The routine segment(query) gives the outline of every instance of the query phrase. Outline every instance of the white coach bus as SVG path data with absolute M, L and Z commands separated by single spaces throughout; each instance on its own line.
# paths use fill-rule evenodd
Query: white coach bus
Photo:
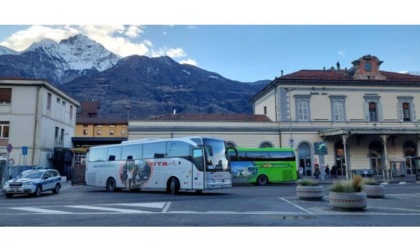
M 103 187 L 108 191 L 116 191 L 124 189 L 137 190 L 145 189 L 164 190 L 172 194 L 177 194 L 179 190 L 194 191 L 200 193 L 204 190 L 211 190 L 232 187 L 232 178 L 227 147 L 223 139 L 204 137 L 185 137 L 183 138 L 134 140 L 125 141 L 120 144 L 91 147 L 88 154 L 88 160 L 86 168 L 86 184 L 90 186 Z

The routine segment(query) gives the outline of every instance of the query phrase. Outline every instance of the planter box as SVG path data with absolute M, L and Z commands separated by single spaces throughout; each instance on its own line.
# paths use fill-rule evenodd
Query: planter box
M 385 195 L 385 187 L 382 185 L 363 185 L 363 190 L 361 191 L 365 192 L 367 197 L 376 198 L 383 198 Z
M 330 191 L 329 195 L 330 205 L 334 208 L 342 209 L 355 210 L 361 210 L 367 207 L 367 198 L 366 193 L 362 192 L 347 193 L 341 192 L 332 192 Z
M 296 189 L 297 197 L 301 199 L 322 199 L 324 195 L 324 189 L 322 186 L 318 185 L 319 186 L 297 186 Z

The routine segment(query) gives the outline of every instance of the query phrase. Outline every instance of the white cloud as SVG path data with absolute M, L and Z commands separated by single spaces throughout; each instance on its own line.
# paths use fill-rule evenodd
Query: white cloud
M 186 57 L 187 54 L 185 52 L 182 48 L 166 48 L 166 47 L 152 52 L 152 57 L 167 56 L 168 56 L 175 59 L 175 58 L 179 58 Z
M 188 59 L 186 60 L 182 60 L 178 62 L 181 64 L 187 64 L 196 66 L 198 65 L 196 61 L 192 59 Z
M 125 34 L 126 35 L 131 38 L 135 38 L 139 36 L 139 35 L 143 33 L 143 30 L 138 26 L 129 26 L 126 31 Z
M 57 42 L 78 34 L 82 34 L 103 45 L 108 50 L 123 57 L 134 55 L 144 55 L 154 57 L 165 55 L 175 59 L 185 58 L 188 54 L 181 48 L 171 48 L 165 47 L 154 50 L 152 41 L 148 40 L 144 40 L 140 42 L 135 42 L 135 40 L 139 41 L 144 31 L 144 27 L 140 26 L 108 25 L 79 25 L 77 26 L 31 26 L 23 30 L 18 31 L 4 41 L 0 43 L 0 45 L 10 48 L 17 51 L 22 51 L 29 47 L 32 43 L 37 42 L 45 38 L 51 39 Z M 196 62 L 192 60 L 183 60 L 187 63 L 196 65 Z
M 185 57 L 186 55 L 185 51 L 181 48 L 173 48 L 169 49 L 166 53 L 166 55 L 172 58 L 178 58 Z
M 82 33 L 92 39 L 101 44 L 107 49 L 123 57 L 124 57 L 136 54 L 139 55 L 147 55 L 149 52 L 149 44 L 145 43 L 135 43 L 126 38 L 124 35 L 128 35 L 128 37 L 132 38 L 136 38 L 143 33 L 140 26 L 132 26 L 126 27 L 122 25 L 110 26 L 112 25 L 104 26 L 100 26 L 91 25 L 87 26 L 80 26 Z
M 343 56 L 347 55 L 346 54 L 344 51 L 340 50 L 338 52 L 339 55 Z
M 37 42 L 45 38 L 51 39 L 57 42 L 80 33 L 78 30 L 70 27 L 59 27 L 37 26 L 32 26 L 27 29 L 19 31 L 15 33 L 8 38 L 4 41 L 0 43 L 0 45 L 7 47 L 16 51 L 22 51 L 28 48 L 32 43 Z

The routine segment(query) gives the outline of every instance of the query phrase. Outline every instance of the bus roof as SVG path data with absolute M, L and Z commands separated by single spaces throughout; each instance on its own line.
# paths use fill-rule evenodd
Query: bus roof
M 215 139 L 224 141 L 223 139 L 211 137 L 195 136 L 190 136 L 188 137 L 168 138 L 151 138 L 141 139 L 129 140 L 121 142 L 121 144 L 120 144 L 100 145 L 91 147 L 92 148 L 97 148 L 106 147 L 117 146 L 134 144 L 149 143 L 157 142 L 174 141 L 183 141 L 188 142 L 192 144 L 196 144 L 192 139 L 196 138 L 201 139 Z
M 273 148 L 257 148 L 241 147 L 237 147 L 237 150 L 240 151 L 247 151 L 260 152 L 258 151 L 265 152 L 283 151 L 294 151 L 295 149 L 291 147 Z

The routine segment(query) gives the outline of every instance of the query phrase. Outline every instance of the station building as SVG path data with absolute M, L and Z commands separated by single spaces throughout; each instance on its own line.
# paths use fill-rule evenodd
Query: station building
M 354 173 L 369 174 L 388 180 L 398 178 L 409 180 L 415 177 L 415 161 L 418 154 L 420 126 L 416 113 L 420 108 L 420 76 L 403 73 L 381 71 L 380 67 L 383 62 L 375 56 L 366 55 L 352 62 L 351 68 L 341 69 L 338 62 L 336 68 L 325 70 L 302 70 L 276 78 L 251 99 L 255 114 L 263 114 L 278 124 L 280 146 L 287 146 L 291 145 L 296 148 L 299 164 L 306 170 L 306 174 L 310 175 L 313 169 L 314 164 L 337 166 L 339 175 L 349 177 Z

